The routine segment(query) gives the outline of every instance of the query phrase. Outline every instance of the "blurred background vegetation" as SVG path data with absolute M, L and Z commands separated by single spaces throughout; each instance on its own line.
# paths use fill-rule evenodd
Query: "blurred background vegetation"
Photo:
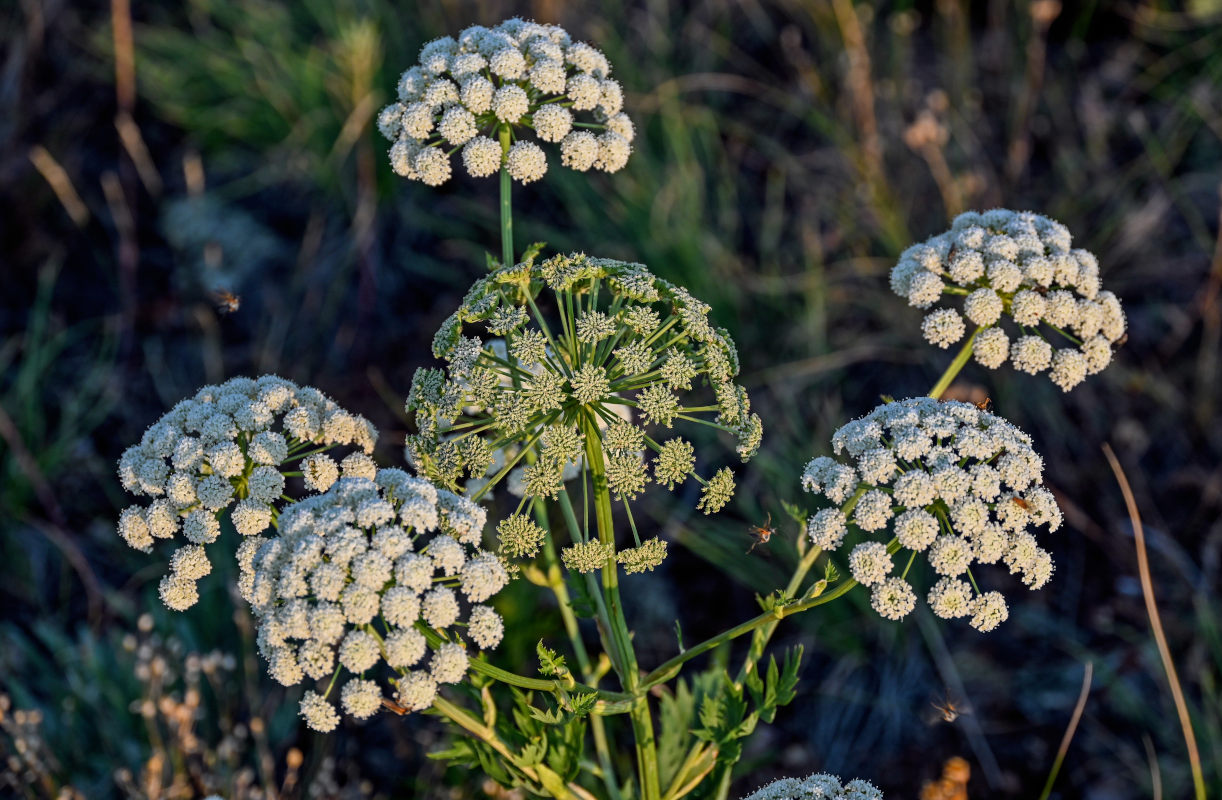
M 124 547 L 113 528 L 124 498 L 112 468 L 119 453 L 170 405 L 206 381 L 272 372 L 317 386 L 381 425 L 380 463 L 397 465 L 406 424 L 401 403 L 434 331 L 496 248 L 496 183 L 459 177 L 436 191 L 394 177 L 371 121 L 424 40 L 516 14 L 560 24 L 608 52 L 641 135 L 627 169 L 613 176 L 572 174 L 553 161 L 547 180 L 514 193 L 520 240 L 642 261 L 714 305 L 714 316 L 733 331 L 766 433 L 763 454 L 741 473 L 738 499 L 716 519 L 673 517 L 659 504 L 650 524 L 678 545 L 658 573 L 631 578 L 630 614 L 647 666 L 673 654 L 675 618 L 691 643 L 755 612 L 754 594 L 783 585 L 797 533 L 792 524 L 746 559 L 749 525 L 783 518 L 781 500 L 802 502 L 796 477 L 837 426 L 888 396 L 924 394 L 949 357 L 919 340 L 919 314 L 889 292 L 885 275 L 901 248 L 942 230 L 959 210 L 997 206 L 1038 210 L 1063 221 L 1102 261 L 1105 284 L 1124 300 L 1132 330 L 1116 364 L 1065 397 L 1049 381 L 969 366 L 954 392 L 981 399 L 1034 435 L 1069 523 L 1049 542 L 1059 569 L 1048 590 L 1012 599 L 1012 620 L 989 637 L 919 615 L 899 626 L 867 613 L 864 596 L 782 625 L 781 639 L 808 645 L 800 697 L 749 743 L 732 797 L 777 776 L 824 770 L 872 779 L 893 798 L 915 797 L 953 755 L 971 763 L 971 796 L 1028 799 L 1041 790 L 1090 661 L 1096 678 L 1053 796 L 1094 798 L 1187 797 L 1187 753 L 1144 611 L 1131 527 L 1099 447 L 1109 441 L 1127 469 L 1145 519 L 1158 600 L 1191 709 L 1210 787 L 1222 791 L 1222 639 L 1218 627 L 1222 534 L 1222 426 L 1218 426 L 1222 267 L 1218 240 L 1222 154 L 1222 9 L 1217 2 L 730 0 L 577 3 L 425 2 L 415 8 L 382 0 L 206 0 L 138 5 L 21 0 L 0 8 L 0 270 L 0 751 L 5 758 L 0 794 L 40 797 L 73 791 L 89 797 L 473 797 L 503 794 L 425 757 L 445 743 L 429 717 L 381 718 L 318 738 L 294 720 L 295 695 L 272 684 L 252 650 L 250 623 L 217 574 L 205 581 L 202 607 L 174 616 L 155 602 L 160 565 Z M 501 605 L 522 647 L 499 652 L 506 666 L 527 670 L 534 640 L 558 636 L 558 620 L 528 591 L 509 591 Z M 210 294 L 222 289 L 242 298 L 237 313 L 220 314 Z M 931 705 L 949 695 L 964 713 L 948 724 Z

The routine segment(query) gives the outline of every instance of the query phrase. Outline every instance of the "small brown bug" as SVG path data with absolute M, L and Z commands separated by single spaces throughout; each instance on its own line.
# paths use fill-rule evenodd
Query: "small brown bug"
M 390 711 L 401 716 L 409 713 L 409 710 L 391 699 L 383 697 L 381 701 L 382 705 Z
M 241 297 L 227 290 L 219 289 L 212 293 L 214 302 L 221 313 L 228 314 L 233 313 L 239 310 L 241 303 Z
M 768 543 L 775 530 L 771 524 L 771 515 L 769 512 L 766 523 L 762 526 L 751 526 L 750 531 L 755 540 L 746 553 L 749 554 L 759 545 Z
M 948 691 L 945 698 L 942 702 L 934 702 L 930 704 L 938 711 L 942 721 L 949 723 L 955 722 L 961 714 L 961 709 L 950 697 Z

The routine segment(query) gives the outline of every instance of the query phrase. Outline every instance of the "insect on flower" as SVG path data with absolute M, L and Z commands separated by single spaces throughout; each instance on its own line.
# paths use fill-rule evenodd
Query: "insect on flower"
M 396 714 L 402 716 L 410 713 L 410 710 L 391 699 L 383 697 L 381 703 L 383 707 Z
M 755 540 L 747 552 L 749 554 L 759 545 L 768 543 L 775 530 L 771 524 L 771 516 L 769 512 L 766 522 L 763 526 L 750 526 L 750 533 Z
M 241 297 L 225 289 L 219 289 L 212 293 L 213 299 L 219 311 L 224 314 L 230 314 L 238 311 L 241 304 Z
M 983 401 L 974 404 L 977 409 L 986 412 L 991 412 L 993 404 L 990 398 L 986 396 Z

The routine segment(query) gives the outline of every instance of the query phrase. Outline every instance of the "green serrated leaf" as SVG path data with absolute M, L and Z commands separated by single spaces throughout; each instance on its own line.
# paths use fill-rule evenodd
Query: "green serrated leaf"
M 597 693 L 590 692 L 588 693 L 578 693 L 568 698 L 568 710 L 578 718 L 586 716 L 593 711 L 598 699 Z
M 550 729 L 549 734 L 550 743 L 546 763 L 566 782 L 574 780 L 580 771 L 582 758 L 585 752 L 586 720 L 571 716 L 565 725 Z
M 687 753 L 692 735 L 691 730 L 695 714 L 695 698 L 686 681 L 680 678 L 675 684 L 673 693 L 664 693 L 661 698 L 659 719 L 658 756 L 660 779 L 663 786 L 668 786 L 673 781 L 682 765 Z
M 547 725 L 554 725 L 559 724 L 564 721 L 565 715 L 563 711 L 558 708 L 546 711 L 533 706 L 530 706 L 529 712 L 533 718 Z
M 531 739 L 519 752 L 518 756 L 520 765 L 530 767 L 541 763 L 546 754 L 548 745 L 546 737 L 540 736 Z
M 725 721 L 725 702 L 722 694 L 706 696 L 700 706 L 699 717 L 701 726 L 699 731 L 704 731 L 712 734 L 721 729 Z
M 540 665 L 539 670 L 540 674 L 550 676 L 562 676 L 568 672 L 565 658 L 561 656 L 555 651 L 548 648 L 544 645 L 542 640 L 540 640 L 536 649 Z
M 758 664 L 753 664 L 751 669 L 747 674 L 744 683 L 752 698 L 752 701 L 757 707 L 762 704 L 765 690 L 764 682 L 758 671 Z

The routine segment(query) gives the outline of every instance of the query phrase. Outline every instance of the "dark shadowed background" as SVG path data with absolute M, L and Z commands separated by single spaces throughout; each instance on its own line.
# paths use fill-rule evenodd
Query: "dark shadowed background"
M 125 498 L 113 470 L 118 454 L 166 409 L 204 383 L 271 372 L 318 387 L 380 426 L 379 463 L 400 465 L 405 395 L 435 331 L 498 246 L 496 182 L 460 176 L 436 190 L 395 177 L 371 121 L 425 40 L 516 13 L 559 24 L 608 53 L 639 133 L 628 168 L 610 177 L 551 168 L 544 182 L 514 190 L 518 240 L 640 261 L 709 302 L 739 343 L 745 381 L 766 425 L 763 452 L 740 476 L 741 493 L 717 518 L 672 518 L 660 503 L 648 510 L 673 554 L 657 573 L 629 578 L 629 615 L 647 668 L 674 653 L 674 619 L 691 643 L 756 613 L 754 595 L 783 585 L 793 557 L 793 524 L 745 559 L 749 525 L 783 518 L 781 500 L 802 502 L 798 476 L 809 457 L 827 452 L 831 430 L 889 396 L 923 395 L 950 358 L 920 340 L 920 314 L 888 291 L 887 272 L 902 248 L 944 229 L 960 210 L 998 206 L 1037 210 L 1059 219 L 1101 260 L 1104 282 L 1125 304 L 1131 332 L 1114 365 L 1065 396 L 1046 379 L 968 366 L 953 391 L 982 398 L 1033 435 L 1069 523 L 1048 540 L 1058 572 L 1040 593 L 1010 587 L 1011 621 L 989 636 L 918 613 L 901 625 L 879 620 L 862 595 L 782 624 L 777 644 L 803 642 L 808 652 L 798 699 L 752 739 L 734 781 L 734 798 L 775 776 L 824 770 L 873 780 L 892 798 L 915 798 L 952 755 L 970 762 L 972 797 L 1031 798 L 1040 794 L 1090 661 L 1095 680 L 1053 796 L 1120 799 L 1189 796 L 1187 751 L 1142 601 L 1132 529 L 1100 446 L 1110 441 L 1127 471 L 1144 518 L 1157 600 L 1193 716 L 1207 780 L 1222 791 L 1222 647 L 1217 586 L 1222 554 L 1222 426 L 1218 425 L 1222 268 L 1218 239 L 1222 141 L 1222 21 L 1220 3 L 892 2 L 765 0 L 394 4 L 377 0 L 77 4 L 20 0 L 0 9 L 0 687 L 1 795 L 52 796 L 68 785 L 88 797 L 296 796 L 475 797 L 504 793 L 425 757 L 443 744 L 436 719 L 382 717 L 316 737 L 296 721 L 296 696 L 268 680 L 252 647 L 251 625 L 217 573 L 204 581 L 202 605 L 178 616 L 155 600 L 163 563 L 127 549 L 113 528 Z M 558 618 L 526 586 L 501 595 L 511 640 L 495 658 L 528 671 L 535 641 L 558 635 Z M 221 288 L 242 298 L 237 313 L 220 314 L 210 293 Z M 931 705 L 949 694 L 966 713 L 947 724 Z

